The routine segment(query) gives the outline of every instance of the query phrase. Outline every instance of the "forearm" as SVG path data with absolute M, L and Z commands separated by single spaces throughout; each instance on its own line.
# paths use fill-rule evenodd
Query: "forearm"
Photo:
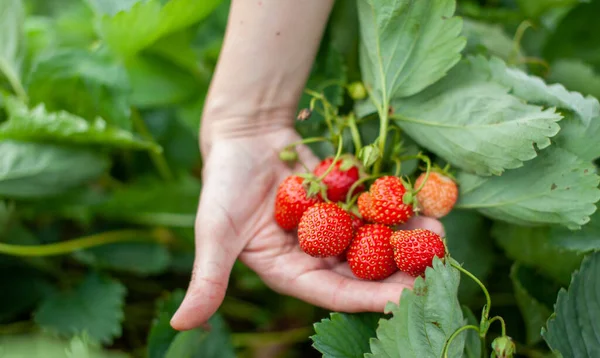
M 226 34 L 216 70 L 213 77 L 205 105 L 203 121 L 210 121 L 211 132 L 219 131 L 241 121 L 275 121 L 285 116 L 289 121 L 295 110 L 313 63 L 334 0 L 232 0 Z M 250 123 L 257 126 L 265 123 Z

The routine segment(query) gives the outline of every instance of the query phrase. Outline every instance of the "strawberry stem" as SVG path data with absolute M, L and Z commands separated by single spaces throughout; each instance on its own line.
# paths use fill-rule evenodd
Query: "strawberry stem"
M 394 174 L 394 176 L 399 177 L 401 172 L 401 160 L 398 158 L 393 158 L 392 160 L 395 162 L 396 166 Z
M 488 322 L 489 313 L 491 308 L 491 299 L 488 291 L 484 284 L 476 277 L 471 273 L 465 269 L 461 266 L 453 262 L 452 261 L 451 266 L 455 268 L 472 279 L 474 281 L 480 286 L 486 298 L 486 306 L 484 307 L 484 311 L 482 319 L 482 321 Z
M 418 188 L 415 190 L 414 195 L 418 194 L 422 189 L 426 183 L 429 177 L 431 170 L 431 162 L 429 158 L 419 153 L 416 157 L 419 159 L 423 160 L 426 164 L 426 173 L 424 179 Z
M 491 326 L 491 325 L 493 322 L 498 321 L 501 323 L 502 335 L 502 336 L 506 336 L 506 325 L 504 319 L 500 316 L 496 316 L 489 320 L 488 327 Z
M 359 153 L 362 148 L 362 143 L 359 131 L 356 122 L 356 118 L 354 114 L 355 113 L 350 113 L 347 120 L 351 133 L 355 149 L 355 156 L 358 156 Z
M 157 152 L 150 151 L 150 158 L 159 174 L 164 181 L 170 181 L 174 179 L 174 175 L 167 161 L 163 151 Z M 140 136 L 149 141 L 153 142 L 154 139 L 151 133 L 148 129 L 146 124 L 137 110 L 132 109 L 131 113 L 131 117 L 133 126 L 140 135 Z
M 516 30 L 515 35 L 513 41 L 513 46 L 512 50 L 509 55 L 508 63 L 513 65 L 517 62 L 519 55 L 519 48 L 526 30 L 531 27 L 534 27 L 530 21 L 526 20 L 521 22 Z
M 314 143 L 318 142 L 322 142 L 331 141 L 327 138 L 323 137 L 309 137 L 311 138 L 306 138 L 292 143 L 283 148 L 288 149 L 297 146 L 297 145 Z
M 373 171 L 374 174 L 380 174 L 381 168 L 385 154 L 385 146 L 387 137 L 389 121 L 389 104 L 384 104 L 383 108 L 379 111 L 380 121 L 380 130 L 378 139 L 377 139 L 381 156 L 375 163 Z M 386 103 L 385 99 L 383 103 Z
M 321 181 L 332 171 L 336 164 L 342 153 L 343 146 L 343 142 L 342 138 L 339 138 L 338 143 L 337 151 L 335 156 L 332 162 L 325 172 L 320 176 L 316 180 Z
M 471 329 L 477 331 L 479 334 L 479 329 L 477 326 L 473 325 L 467 325 L 457 329 L 449 338 L 445 343 L 442 353 L 442 357 L 447 358 L 448 356 L 448 352 L 450 344 L 461 332 Z
M 362 178 L 353 183 L 353 184 L 348 192 L 346 197 L 346 201 L 350 207 L 352 205 L 358 196 L 353 196 L 353 194 L 357 187 L 361 185 L 363 183 L 369 180 L 375 179 L 379 177 L 383 176 L 383 174 L 378 174 L 380 175 L 373 175 Z
M 305 89 L 305 92 L 313 97 L 310 103 L 310 110 L 314 109 L 316 105 L 316 101 L 318 100 L 322 103 L 324 111 L 323 113 L 317 110 L 325 119 L 329 130 L 329 132 L 334 140 L 339 136 L 341 136 L 341 130 L 339 124 L 336 120 L 336 124 L 338 124 L 339 133 L 335 133 L 333 126 L 332 117 L 337 120 L 337 112 L 335 108 L 331 105 L 323 93 L 317 92 L 309 89 Z

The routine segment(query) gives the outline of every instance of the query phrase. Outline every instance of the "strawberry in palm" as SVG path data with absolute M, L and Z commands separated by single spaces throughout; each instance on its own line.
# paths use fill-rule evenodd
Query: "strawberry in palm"
M 306 188 L 304 184 L 304 179 L 298 176 L 292 175 L 284 180 L 279 186 L 276 194 L 275 205 L 275 219 L 279 226 L 285 230 L 291 230 L 297 227 L 304 212 L 313 205 L 322 201 L 319 196 L 308 196 Z
M 413 230 L 400 230 L 393 233 L 390 239 L 390 243 L 393 248 L 394 254 L 394 259 L 398 268 L 402 271 L 414 276 L 423 275 L 427 267 L 432 266 L 433 258 L 436 256 L 440 258 L 444 258 L 446 251 L 445 244 L 439 235 L 431 231 L 423 229 L 415 229 Z
M 357 233 L 350 246 L 346 254 L 348 263 L 354 275 L 360 278 L 370 280 L 381 280 L 388 277 L 398 270 L 394 260 L 394 253 L 393 248 L 390 243 L 390 238 L 392 234 L 392 230 L 384 225 L 376 224 L 367 224 L 358 229 Z
M 417 179 L 415 183 L 415 188 L 421 188 L 416 195 L 418 206 L 423 215 L 435 218 L 441 218 L 448 214 L 454 206 L 458 197 L 458 188 L 455 182 L 450 177 L 435 171 L 431 171 L 426 181 L 426 173 L 422 173 Z
M 405 203 L 405 195 L 408 191 L 401 179 L 395 176 L 384 176 L 376 180 L 370 187 L 369 192 L 371 200 L 370 207 L 368 211 L 368 215 L 373 222 L 390 226 L 406 223 L 414 214 L 412 203 Z
M 341 255 L 346 249 L 352 240 L 353 234 L 352 217 L 338 205 L 334 203 L 318 203 L 306 210 L 302 217 L 298 226 L 298 238 L 301 250 L 314 257 L 327 257 Z
M 358 163 L 355 158 L 349 155 L 345 155 L 335 161 L 331 170 L 323 177 L 322 182 L 327 188 L 327 197 L 330 201 L 337 202 L 345 201 L 346 197 L 352 186 L 360 177 L 360 168 Z M 316 177 L 320 177 L 327 172 L 333 162 L 334 158 L 330 157 L 323 160 L 317 165 L 313 171 L 313 173 Z M 359 185 L 353 193 L 354 194 L 358 193 L 364 190 L 364 186 Z

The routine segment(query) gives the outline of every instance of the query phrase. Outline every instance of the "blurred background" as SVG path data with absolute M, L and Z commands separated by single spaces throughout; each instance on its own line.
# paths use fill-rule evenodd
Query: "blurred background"
M 200 189 L 202 162 L 197 145 L 204 98 L 219 54 L 230 3 L 222 0 L 0 0 L 0 357 L 314 357 L 321 356 L 310 346 L 314 323 L 329 316 L 329 312 L 270 291 L 254 273 L 238 261 L 234 268 L 226 300 L 212 322 L 213 330 L 178 333 L 169 328 L 169 319 L 181 300 L 188 283 L 193 260 L 193 223 Z M 465 17 L 464 34 L 469 39 L 465 53 L 490 53 L 553 82 L 561 82 L 574 91 L 600 96 L 600 79 L 595 73 L 600 66 L 599 1 L 480 0 L 458 2 L 458 14 Z M 481 240 L 481 233 L 489 234 L 489 221 L 475 213 L 457 211 L 444 219 L 457 261 L 469 261 L 467 268 L 490 284 L 495 303 L 516 335 L 526 335 L 509 277 L 510 263 L 491 240 Z M 358 57 L 358 25 L 355 1 L 337 0 L 307 87 L 324 93 L 345 114 L 353 108 L 353 101 L 342 86 L 330 86 L 332 81 L 345 84 L 360 80 Z M 302 136 L 317 136 L 327 131 L 323 121 L 316 112 L 310 121 L 297 123 Z M 461 303 L 480 307 L 484 298 L 469 281 L 461 285 Z M 359 128 L 366 142 L 377 137 L 377 125 L 370 121 Z M 328 145 L 314 145 L 313 149 L 321 158 L 333 152 Z M 548 283 L 547 305 L 553 305 L 556 286 Z M 523 271 L 524 280 L 539 280 L 535 272 Z M 306 107 L 310 98 L 304 95 L 299 107 Z M 416 168 L 406 165 L 407 175 Z

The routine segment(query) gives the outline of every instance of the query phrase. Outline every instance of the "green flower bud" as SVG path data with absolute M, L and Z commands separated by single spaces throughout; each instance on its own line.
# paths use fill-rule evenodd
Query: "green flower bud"
M 364 86 L 361 82 L 354 82 L 348 85 L 348 92 L 352 99 L 356 100 L 360 100 L 364 99 L 367 95 L 367 92 Z
M 510 337 L 506 336 L 502 336 L 495 339 L 492 343 L 492 347 L 495 357 L 500 358 L 512 358 L 516 351 L 516 347 L 513 341 Z

